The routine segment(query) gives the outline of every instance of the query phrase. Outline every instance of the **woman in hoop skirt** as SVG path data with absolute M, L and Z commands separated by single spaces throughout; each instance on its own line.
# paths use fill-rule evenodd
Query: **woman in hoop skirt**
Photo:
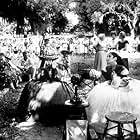
M 97 85 L 90 91 L 88 95 L 87 100 L 89 102 L 89 106 L 87 109 L 87 115 L 89 123 L 97 132 L 102 133 L 104 129 L 105 119 L 105 114 L 106 114 L 113 111 L 120 111 L 132 113 L 137 116 L 137 127 L 140 128 L 140 93 L 139 95 L 140 87 L 140 81 L 133 79 L 129 77 L 128 76 L 129 73 L 126 67 L 125 67 L 121 58 L 118 54 L 114 52 L 110 52 L 107 56 L 107 66 L 105 70 L 100 72 L 97 71 L 92 69 L 89 74 L 91 75 L 89 76 L 98 76 L 98 77 L 102 76 L 105 78 L 105 82 L 101 83 Z M 139 128 L 138 133 L 140 133 L 140 129 Z

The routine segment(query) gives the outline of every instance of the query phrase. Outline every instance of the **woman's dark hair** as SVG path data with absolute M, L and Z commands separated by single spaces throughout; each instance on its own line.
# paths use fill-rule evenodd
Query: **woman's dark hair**
M 111 37 L 113 35 L 117 36 L 117 32 L 115 31 L 111 31 L 110 33 Z
M 0 56 L 5 56 L 4 53 L 0 53 Z
M 118 65 L 121 65 L 127 67 L 124 63 L 123 60 L 118 54 L 114 52 L 110 52 L 113 56 L 117 58 L 116 62 L 117 62 Z
M 119 38 L 122 37 L 120 38 L 125 38 L 126 34 L 124 31 L 121 31 L 119 34 Z

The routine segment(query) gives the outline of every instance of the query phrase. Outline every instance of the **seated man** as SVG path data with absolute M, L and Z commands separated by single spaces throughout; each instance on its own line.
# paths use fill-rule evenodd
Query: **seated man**
M 28 58 L 27 52 L 23 52 L 23 59 L 21 61 L 21 66 L 18 67 L 22 70 L 23 74 L 23 78 L 26 74 L 27 75 L 29 76 L 29 81 L 33 80 L 35 77 L 35 67 L 34 69 L 33 63 L 30 58 Z
M 20 73 L 20 71 L 17 67 L 13 65 L 9 59 L 10 58 L 8 58 L 2 53 L 0 53 L 0 83 L 1 81 L 0 85 L 2 89 L 6 87 L 10 87 L 10 88 L 14 89 L 18 87 L 19 77 L 18 73 Z
M 60 58 L 59 58 L 55 61 L 53 63 L 53 68 L 54 66 L 57 70 L 59 79 L 62 81 L 69 81 L 71 77 L 70 62 L 70 56 L 71 52 L 67 50 L 62 50 L 61 53 Z

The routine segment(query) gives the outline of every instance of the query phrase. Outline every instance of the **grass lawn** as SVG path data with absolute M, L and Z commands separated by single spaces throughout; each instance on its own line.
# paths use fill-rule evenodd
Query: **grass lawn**
M 6 92 L 6 90 L 2 91 L 0 91 L 0 136 L 4 137 L 7 140 L 13 140 L 15 139 L 15 135 L 23 135 L 23 134 L 27 136 L 29 131 L 27 130 L 23 131 L 23 130 L 18 133 L 17 133 L 16 129 L 10 126 L 12 117 L 15 115 L 15 112 L 22 89 L 19 89 L 15 91 L 11 90 L 9 92 L 8 88 Z M 82 68 L 83 69 L 93 68 L 94 58 L 94 56 L 88 55 L 73 55 L 71 61 L 71 68 L 73 73 L 75 73 L 80 69 Z M 132 77 L 140 80 L 140 58 L 135 59 L 131 58 L 129 60 L 130 76 Z M 47 134 L 43 135 L 45 136 L 48 134 L 50 138 L 46 140 L 55 140 L 53 138 L 53 136 L 57 137 L 56 136 L 53 132 L 53 135 L 51 136 L 49 135 L 50 129 L 47 128 L 47 129 L 42 126 L 40 132 L 41 130 Z M 61 138 L 62 137 L 62 133 L 58 132 L 58 134 Z M 31 133 L 35 133 L 36 132 L 35 130 L 31 130 Z M 56 128 L 54 129 L 58 131 L 58 128 L 54 127 Z M 17 138 L 16 140 L 22 140 Z M 53 131 L 52 129 L 51 131 Z M 32 137 L 34 138 L 34 136 Z M 24 139 L 26 140 L 26 138 Z M 34 140 L 36 139 L 32 139 Z M 41 140 L 40 138 L 39 140 Z M 52 139 L 51 138 L 52 136 Z
M 130 72 L 130 76 L 139 80 L 140 80 L 140 58 L 134 59 L 130 58 L 132 59 L 129 59 L 129 66 L 130 70 L 129 68 Z

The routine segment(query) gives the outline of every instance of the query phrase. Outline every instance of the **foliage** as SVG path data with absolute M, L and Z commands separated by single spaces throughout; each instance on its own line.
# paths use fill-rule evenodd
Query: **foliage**
M 76 11 L 77 15 L 81 16 L 80 17 L 80 25 L 84 27 L 84 29 L 89 31 L 90 30 L 93 28 L 93 24 L 91 20 L 91 16 L 93 12 L 94 13 L 99 7 L 100 9 L 100 2 L 98 0 L 94 0 L 94 2 L 90 0 L 91 1 L 82 0 L 77 3 Z
M 104 15 L 108 12 L 112 12 L 113 13 L 115 12 L 119 14 L 124 14 L 128 19 L 130 16 L 133 17 L 134 11 L 134 7 L 136 7 L 136 1 L 134 0 L 99 0 L 101 1 L 95 0 L 80 0 L 76 8 L 77 15 L 78 14 L 81 18 L 81 24 L 84 24 L 88 29 L 93 30 L 93 28 L 95 24 L 97 21 L 100 22 L 99 20 L 101 19 L 103 15 Z
M 7 20 L 10 23 L 15 21 L 17 24 L 17 28 L 16 33 L 24 33 L 25 31 L 25 25 L 30 27 L 31 29 L 34 33 L 38 31 L 42 32 L 44 30 L 50 25 L 52 25 L 52 27 L 59 27 L 59 30 L 63 30 L 65 26 L 66 26 L 67 22 L 66 18 L 64 17 L 63 10 L 64 12 L 68 4 L 67 3 L 68 0 L 62 0 L 64 1 L 58 0 L 35 0 L 37 1 L 31 0 L 4 0 L 2 4 L 1 2 L 0 9 L 0 16 Z M 59 21 L 60 22 L 62 23 L 60 27 Z M 25 18 L 27 22 L 28 21 L 29 22 L 25 23 Z M 62 27 L 63 25 L 64 27 Z
M 29 0 L 31 1 L 28 1 L 28 5 L 30 8 L 28 9 L 32 9 L 34 11 L 35 15 L 31 15 L 30 12 L 28 16 L 29 18 L 30 16 L 29 21 L 33 28 L 34 27 L 33 31 L 35 29 L 46 32 L 46 31 L 55 33 L 63 31 L 67 23 L 67 20 L 63 13 L 63 12 L 66 8 L 66 0 L 64 1 L 50 0 L 46 1 L 42 0 L 37 0 L 39 1 L 35 2 L 33 0 Z M 50 30 L 49 31 L 46 29 L 49 29 L 50 27 Z M 39 18 L 36 18 L 37 17 Z
M 4 18 L 11 23 L 11 22 L 16 21 L 17 23 L 17 28 L 16 32 L 19 33 L 24 33 L 26 29 L 23 27 L 29 27 L 31 31 L 35 33 L 38 31 L 41 33 L 44 31 L 52 32 L 56 33 L 63 32 L 66 27 L 68 23 L 67 19 L 64 14 L 66 10 L 70 10 L 69 8 L 69 4 L 74 1 L 76 1 L 77 5 L 75 9 L 71 9 L 74 10 L 80 17 L 80 27 L 82 26 L 87 31 L 93 30 L 95 22 L 99 20 L 102 15 L 109 11 L 109 12 L 116 11 L 116 12 L 125 14 L 127 16 L 133 15 L 136 6 L 140 5 L 137 0 L 72 0 L 21 0 L 5 0 L 1 3 L 0 8 L 0 16 Z M 95 15 L 98 11 L 102 14 L 99 16 Z M 28 21 L 26 24 L 25 20 L 25 18 L 27 22 Z
M 16 116 L 16 111 L 18 104 L 22 89 L 23 89 L 23 87 L 20 89 L 15 90 L 9 89 L 0 90 L 0 139 L 14 140 L 16 135 L 16 129 L 18 128 L 16 128 L 11 124 L 14 123 L 12 119 Z M 22 86 L 24 86 L 23 84 Z

